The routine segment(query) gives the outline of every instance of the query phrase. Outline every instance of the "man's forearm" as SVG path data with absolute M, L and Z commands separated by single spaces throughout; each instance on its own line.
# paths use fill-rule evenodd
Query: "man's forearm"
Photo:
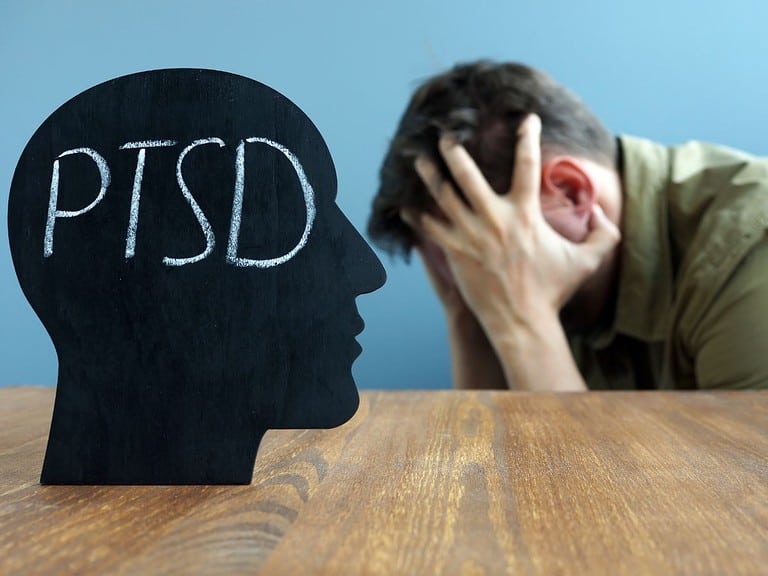
M 575 182 L 583 201 L 576 215 L 584 232 L 577 243 L 562 235 L 549 224 L 542 212 L 541 121 L 532 114 L 520 126 L 513 177 L 507 194 L 498 195 L 467 151 L 450 132 L 440 136 L 439 149 L 455 183 L 446 179 L 431 159 L 420 155 L 414 166 L 439 210 L 439 215 L 427 212 L 405 215 L 409 225 L 442 250 L 461 299 L 477 318 L 496 351 L 508 384 L 519 389 L 542 390 L 587 390 L 571 354 L 558 314 L 562 307 L 618 246 L 621 236 L 617 227 L 605 214 L 594 196 L 595 190 L 588 176 Z
M 539 391 L 585 391 L 587 388 L 570 351 L 564 331 L 557 315 L 553 313 L 542 313 L 528 320 L 491 328 L 492 340 L 503 369 L 507 384 L 511 389 Z
M 448 330 L 451 353 L 453 384 L 454 388 L 461 389 L 507 389 L 507 382 L 498 357 L 481 326 L 471 314 L 456 314 L 448 317 Z

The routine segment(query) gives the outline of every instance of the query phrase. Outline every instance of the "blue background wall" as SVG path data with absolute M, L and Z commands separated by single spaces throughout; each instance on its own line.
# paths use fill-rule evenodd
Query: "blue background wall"
M 7 241 L 7 196 L 15 164 L 27 140 L 42 121 L 65 100 L 102 81 L 131 72 L 162 67 L 206 67 L 230 71 L 260 80 L 287 95 L 313 119 L 328 142 L 339 174 L 339 204 L 359 230 L 364 229 L 381 157 L 415 82 L 460 61 L 483 57 L 520 60 L 544 69 L 577 92 L 615 132 L 635 133 L 671 143 L 693 138 L 713 140 L 768 155 L 768 2 L 757 0 L 706 2 L 699 0 L 648 0 L 637 2 L 552 0 L 461 2 L 448 0 L 367 2 L 363 0 L 183 1 L 100 1 L 0 0 L 0 385 L 56 383 L 56 353 L 16 284 Z M 366 351 L 354 365 L 358 385 L 365 388 L 436 388 L 450 386 L 447 347 L 441 312 L 418 266 L 407 266 L 382 256 L 390 280 L 382 290 L 357 301 L 368 327 L 360 338 Z

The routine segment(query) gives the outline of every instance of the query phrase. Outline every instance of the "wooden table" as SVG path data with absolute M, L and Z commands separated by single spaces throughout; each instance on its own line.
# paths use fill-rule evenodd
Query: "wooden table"
M 764 574 L 768 572 L 768 393 L 627 393 L 539 394 L 500 392 L 363 392 L 359 414 L 344 427 L 320 431 L 270 431 L 262 442 L 251 486 L 147 487 L 57 487 L 37 484 L 55 392 L 42 388 L 0 389 L 0 574 L 133 574 L 396 574 Z

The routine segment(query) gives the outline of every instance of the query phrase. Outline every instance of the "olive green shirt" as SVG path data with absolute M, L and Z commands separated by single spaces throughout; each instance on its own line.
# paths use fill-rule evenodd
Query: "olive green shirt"
M 622 245 L 617 300 L 611 325 L 590 336 L 570 340 L 574 355 L 589 388 L 598 389 L 658 388 L 663 389 L 729 389 L 768 388 L 768 175 L 768 161 L 728 148 L 696 142 L 669 148 L 647 140 L 621 136 L 623 187 Z

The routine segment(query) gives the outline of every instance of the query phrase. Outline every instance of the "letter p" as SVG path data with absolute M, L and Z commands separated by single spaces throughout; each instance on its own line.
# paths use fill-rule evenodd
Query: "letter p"
M 110 172 L 106 160 L 92 148 L 74 148 L 61 153 L 54 162 L 50 190 L 49 202 L 44 239 L 44 257 L 50 257 L 53 252 L 53 237 L 56 218 L 67 218 L 79 216 L 90 211 L 103 199 L 110 183 Z M 79 210 L 73 211 L 59 210 L 57 206 L 58 202 L 59 176 L 59 158 L 78 153 L 88 155 L 96 164 L 99 170 L 101 182 L 98 195 L 89 205 Z

